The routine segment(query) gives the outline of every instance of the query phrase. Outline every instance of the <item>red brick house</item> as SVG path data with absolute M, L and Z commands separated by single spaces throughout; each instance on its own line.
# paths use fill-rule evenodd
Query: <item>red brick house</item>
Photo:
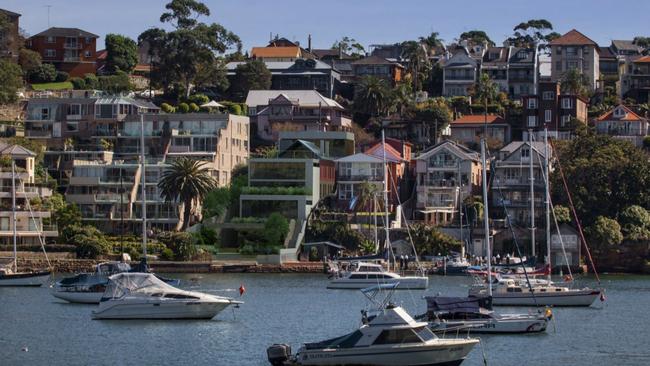
M 82 30 L 77 28 L 60 28 L 52 27 L 27 39 L 27 47 L 41 54 L 44 63 L 51 63 L 55 66 L 57 70 L 69 73 L 71 77 L 82 77 L 88 73 L 95 74 L 97 57 L 96 53 L 96 43 L 97 35 Z

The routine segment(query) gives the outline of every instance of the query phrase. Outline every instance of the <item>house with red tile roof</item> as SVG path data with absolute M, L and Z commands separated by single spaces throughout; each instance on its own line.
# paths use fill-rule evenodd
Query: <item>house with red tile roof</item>
M 551 80 L 556 81 L 561 80 L 564 74 L 571 69 L 576 69 L 586 76 L 592 91 L 597 89 L 600 75 L 599 56 L 600 49 L 596 42 L 573 28 L 572 30 L 548 43 L 551 49 Z
M 635 99 L 637 103 L 641 104 L 650 102 L 650 56 L 638 56 L 632 57 L 626 63 L 626 72 L 623 76 L 621 82 L 621 95 L 625 98 L 630 98 Z
M 616 138 L 628 141 L 639 147 L 643 145 L 643 140 L 649 133 L 649 119 L 641 116 L 626 106 L 621 104 L 595 119 L 594 123 L 597 133 L 610 135 Z
M 511 128 L 504 118 L 498 115 L 488 114 L 486 119 L 485 115 L 481 114 L 475 114 L 473 115 L 464 115 L 457 118 L 451 122 L 449 127 L 450 131 L 449 137 L 453 140 L 467 145 L 474 144 L 478 144 L 487 127 L 487 133 L 488 139 L 499 143 L 503 146 L 511 141 Z

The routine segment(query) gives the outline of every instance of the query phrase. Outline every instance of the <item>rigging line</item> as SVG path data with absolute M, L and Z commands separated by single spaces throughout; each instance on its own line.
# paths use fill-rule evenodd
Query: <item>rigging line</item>
M 512 236 L 520 261 L 528 287 L 533 297 L 535 303 L 535 307 L 539 307 L 535 294 L 532 288 L 528 274 L 524 263 L 522 254 L 519 246 L 518 241 L 510 220 L 510 216 L 506 207 L 503 193 L 500 186 L 498 184 L 497 187 L 502 207 L 504 210 L 506 216 L 506 220 L 507 224 Z M 494 179 L 495 174 L 492 174 L 492 179 Z M 489 155 L 489 151 L 485 154 Z M 489 287 L 493 284 L 488 284 Z M 488 260 L 492 260 L 489 257 Z
M 38 234 L 38 238 L 47 263 L 50 270 L 51 270 L 52 272 L 53 268 L 49 259 L 49 257 L 45 249 L 45 243 L 42 233 L 43 235 L 43 228 L 42 224 L 40 229 L 38 223 L 35 219 L 31 205 L 29 201 L 29 199 L 25 198 L 26 205 L 29 210 L 30 214 L 30 216 Z M 23 186 L 23 193 L 25 193 L 24 188 Z
M 576 221 L 580 235 L 582 241 L 588 256 L 592 269 L 594 272 L 597 281 L 600 286 L 601 282 L 597 271 L 589 248 L 582 228 L 581 222 L 578 217 L 568 186 L 559 157 L 558 155 L 555 160 L 556 160 L 562 180 L 564 188 L 568 198 L 571 210 Z M 555 151 L 555 147 L 552 140 L 550 140 L 551 146 Z
M 573 275 L 570 266 L 568 262 L 567 254 L 565 248 L 563 238 L 560 232 L 559 225 L 557 219 L 553 202 L 550 196 L 550 190 L 548 190 L 548 195 L 546 198 L 549 203 L 553 217 L 555 226 L 560 242 L 563 254 L 565 259 L 565 263 L 569 273 L 570 277 L 573 278 Z M 542 177 L 546 185 L 550 185 L 550 180 L 546 173 L 546 169 L 541 169 Z M 551 262 L 551 252 L 547 253 L 549 261 L 549 271 L 551 268 L 550 266 Z M 537 157 L 541 167 L 542 165 L 541 157 L 538 152 Z

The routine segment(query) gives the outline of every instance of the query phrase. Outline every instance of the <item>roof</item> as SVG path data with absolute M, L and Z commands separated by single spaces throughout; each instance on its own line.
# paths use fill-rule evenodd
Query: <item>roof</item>
M 632 61 L 635 63 L 650 63 L 650 56 L 644 56 Z
M 335 162 L 340 163 L 344 162 L 357 163 L 383 163 L 383 159 L 379 158 L 375 156 L 364 153 L 358 153 L 351 155 L 335 160 Z
M 83 37 L 98 38 L 99 36 L 89 32 L 82 30 L 78 28 L 62 28 L 52 27 L 29 38 L 38 37 L 48 36 L 59 37 Z
M 612 45 L 618 50 L 622 50 L 638 52 L 640 53 L 642 50 L 642 48 L 635 44 L 633 40 L 612 40 Z
M 319 148 L 312 142 L 300 139 L 298 139 L 292 143 L 288 147 L 283 150 L 279 152 L 278 156 L 283 157 L 286 152 L 296 148 L 300 146 L 304 147 L 308 150 L 313 154 L 315 158 L 322 159 L 323 157 L 321 153 Z
M 598 49 L 599 49 L 600 59 L 610 58 L 615 60 L 616 56 L 611 50 L 608 46 L 599 46 Z
M 325 97 L 315 90 L 250 90 L 247 96 L 246 101 L 247 106 L 250 107 L 264 106 L 268 105 L 270 100 L 275 99 L 281 95 L 290 100 L 296 101 L 299 106 L 308 107 L 318 107 L 319 103 L 324 107 L 328 107 L 340 109 L 344 109 L 340 104 L 333 100 Z
M 316 57 L 321 58 L 330 57 L 335 58 L 339 58 L 339 50 L 337 49 L 313 49 L 312 52 Z M 353 57 L 344 52 L 341 52 L 341 59 L 349 59 Z
M 534 64 L 536 61 L 535 55 L 536 55 L 536 48 L 530 48 L 512 47 L 510 52 L 509 59 L 508 63 L 519 63 L 517 64 L 525 63 L 529 63 Z M 527 57 L 523 58 L 518 57 L 523 50 Z
M 500 152 L 504 153 L 507 155 L 504 160 L 508 158 L 511 154 L 520 148 L 525 145 L 530 146 L 532 145 L 527 141 L 513 141 L 501 149 Z M 544 156 L 545 147 L 543 142 L 537 141 L 533 141 L 532 146 L 535 151 L 542 156 Z M 549 149 L 550 152 L 553 149 Z
M 368 57 L 362 58 L 353 62 L 353 65 L 393 65 L 398 66 L 403 68 L 404 67 L 400 64 L 396 62 L 388 60 L 384 58 L 376 56 L 370 56 Z
M 8 145 L 1 142 L 0 149 L 0 155 L 8 155 L 14 158 L 36 157 L 37 154 L 19 145 Z
M 466 147 L 452 140 L 445 140 L 427 149 L 418 155 L 415 159 L 416 160 L 427 158 L 431 155 L 440 150 L 444 148 L 448 150 L 456 155 L 461 158 L 467 160 L 471 160 L 478 161 L 480 157 L 477 152 Z
M 487 51 L 483 56 L 483 63 L 503 63 L 507 62 L 508 58 L 508 48 L 504 47 L 489 47 Z M 492 54 L 497 54 L 497 58 L 490 58 Z
M 263 61 L 268 69 L 273 73 L 288 71 L 297 72 L 295 73 L 311 70 L 321 70 L 325 69 L 329 70 L 333 68 L 328 64 L 319 60 L 311 59 L 307 60 L 305 59 L 299 59 L 295 61 Z M 234 72 L 239 64 L 245 64 L 245 61 L 239 61 L 237 62 L 230 62 L 226 64 L 226 67 L 229 72 Z M 308 66 L 306 62 L 311 62 L 315 62 L 313 67 Z M 302 63 L 306 64 L 301 67 L 296 63 Z M 323 72 L 319 72 L 320 75 Z
M 96 59 L 99 61 L 106 60 L 107 56 L 107 50 L 105 49 L 103 49 L 96 52 Z
M 400 162 L 404 161 L 403 156 L 402 158 L 401 153 L 388 144 L 377 143 L 365 151 L 365 154 L 371 155 L 379 158 L 383 160 L 384 154 L 384 150 L 385 152 L 386 160 L 392 162 Z
M 625 105 L 620 104 L 614 108 L 600 116 L 595 121 L 607 121 L 611 120 L 624 121 L 642 121 L 647 120 L 640 116 Z M 625 115 L 622 117 L 615 117 L 614 112 L 618 109 L 622 109 L 625 111 Z
M 484 113 L 479 115 L 465 115 L 458 118 L 451 122 L 452 126 L 456 125 L 469 124 L 485 124 L 486 120 Z M 506 122 L 501 116 L 497 115 L 487 114 L 487 124 L 505 124 Z
M 575 29 L 568 32 L 560 37 L 553 40 L 548 44 L 554 46 L 557 45 L 590 45 L 598 47 L 597 43 Z
M 116 96 L 110 96 L 108 97 L 104 97 L 98 98 L 95 102 L 96 105 L 119 104 L 130 104 L 134 105 L 138 107 L 150 109 L 161 109 L 151 102 L 146 100 L 131 98 L 132 97 Z
M 300 47 L 297 46 L 293 47 L 253 47 L 251 53 L 251 58 L 268 57 L 279 57 L 296 58 L 301 56 L 301 52 Z
M 19 17 L 22 15 L 18 13 L 17 13 L 4 9 L 0 9 L 0 12 L 5 14 L 6 15 L 10 17 Z

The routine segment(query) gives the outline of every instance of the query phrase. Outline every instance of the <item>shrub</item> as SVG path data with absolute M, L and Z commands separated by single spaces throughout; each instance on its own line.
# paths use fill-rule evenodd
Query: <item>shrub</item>
M 189 107 L 190 112 L 194 113 L 199 112 L 200 108 L 196 103 L 191 103 L 190 102 Z
M 101 76 L 98 78 L 99 82 L 99 89 L 112 93 L 118 93 L 130 90 L 131 86 L 129 78 L 127 74 L 121 71 L 117 71 L 114 75 L 105 76 Z
M 36 68 L 32 70 L 29 76 L 30 81 L 34 83 L 45 83 L 54 82 L 57 76 L 57 72 L 55 68 L 52 64 L 42 64 Z
M 58 82 L 64 82 L 68 80 L 69 76 L 70 75 L 66 72 L 62 71 L 58 71 L 56 72 L 55 81 Z
M 188 113 L 189 111 L 189 105 L 186 103 L 180 103 L 177 108 L 177 111 L 180 113 Z
M 167 103 L 162 103 L 160 107 L 161 107 L 162 111 L 166 113 L 173 113 L 175 112 L 175 108 L 171 105 Z
M 79 77 L 74 77 L 69 79 L 72 84 L 74 89 L 77 90 L 82 90 L 86 89 L 86 83 L 84 79 Z
M 242 114 L 242 109 L 240 105 L 236 104 L 233 104 L 228 107 L 229 111 L 231 114 L 240 115 Z
M 645 136 L 643 140 L 643 144 L 644 148 L 649 149 L 650 149 L 650 136 Z
M 161 252 L 160 257 L 161 260 L 170 261 L 174 260 L 174 253 L 170 248 L 166 248 Z
M 264 232 L 267 244 L 271 246 L 278 245 L 282 245 L 287 234 L 289 230 L 289 225 L 288 221 L 285 217 L 280 214 L 276 212 L 271 214 L 266 221 L 264 225 Z
M 84 79 L 86 86 L 86 88 L 91 89 L 98 89 L 99 87 L 99 82 L 97 76 L 94 74 L 89 73 L 84 75 Z
M 194 103 L 198 105 L 201 105 L 209 102 L 210 101 L 208 97 L 206 95 L 202 94 L 195 94 L 191 96 L 190 96 L 188 100 L 189 102 Z
M 164 232 L 158 235 L 158 240 L 164 244 L 173 251 L 175 260 L 190 260 L 195 255 L 196 251 L 193 240 L 192 235 L 186 232 Z

